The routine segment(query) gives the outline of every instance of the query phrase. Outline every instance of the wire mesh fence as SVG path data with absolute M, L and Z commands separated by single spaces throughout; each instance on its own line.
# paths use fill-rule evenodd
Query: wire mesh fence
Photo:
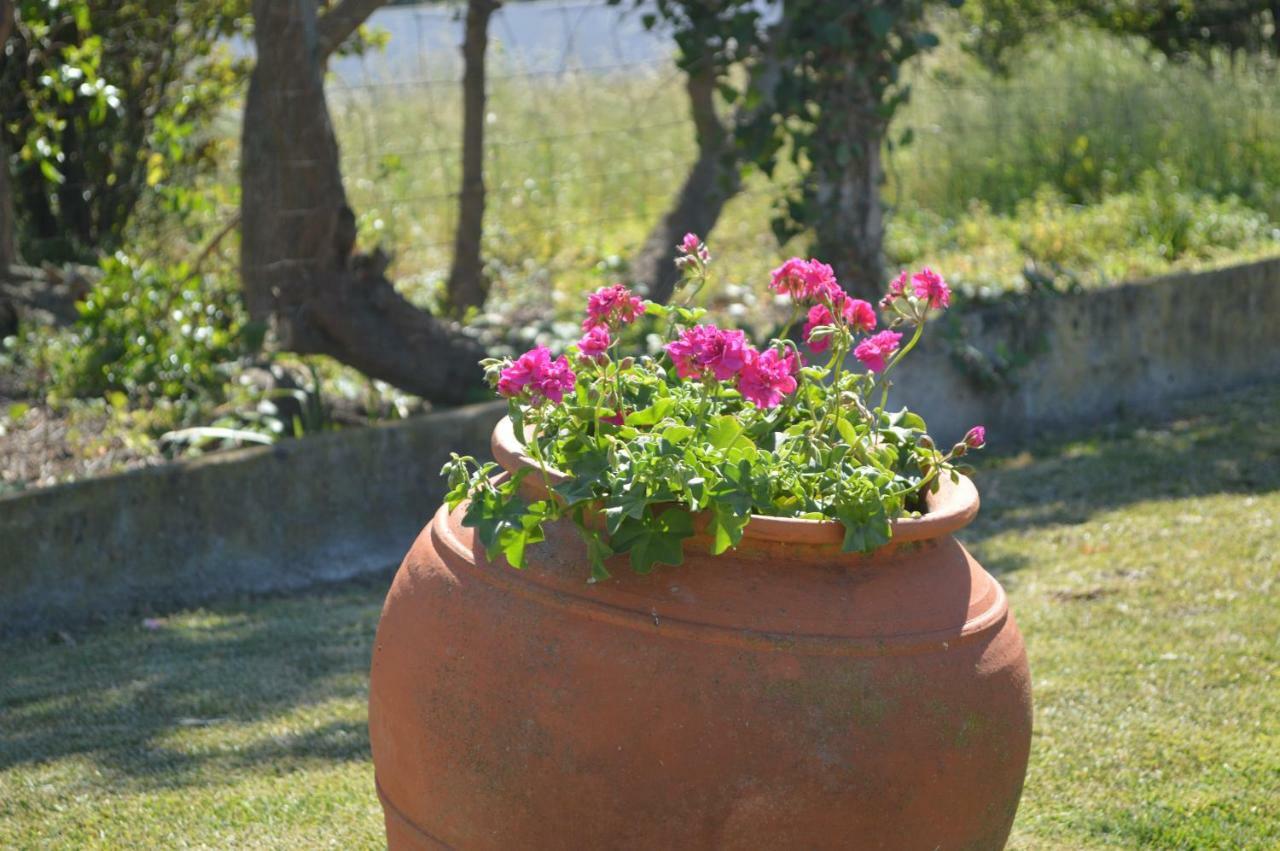
M 491 266 L 554 280 L 635 245 L 663 210 L 694 156 L 694 140 L 680 75 L 665 37 L 647 32 L 636 17 L 601 2 L 535 2 L 506 5 L 491 21 L 485 147 L 486 255 Z M 437 6 L 383 9 L 370 23 L 390 32 L 386 52 L 340 63 L 329 87 L 349 191 L 365 234 L 391 245 L 397 252 L 397 272 L 433 281 L 447 270 L 456 218 L 460 179 L 462 102 L 459 22 L 455 12 Z
M 1159 170 L 1214 196 L 1239 195 L 1280 219 L 1280 91 L 1273 71 L 1234 66 L 1213 72 L 1163 65 L 1133 42 L 1085 35 L 1048 58 L 1038 57 L 1009 79 L 977 73 L 918 73 L 911 102 L 895 122 L 892 139 L 911 129 L 914 141 L 890 153 L 887 198 L 893 206 L 914 205 L 954 215 L 974 198 L 1009 212 L 1047 184 L 1075 199 L 1137 186 L 1145 172 Z M 693 127 L 668 34 L 646 31 L 637 15 L 599 0 L 538 0 L 504 6 L 491 22 L 485 148 L 486 213 L 485 254 L 500 293 L 503 279 L 573 285 L 636 248 L 669 203 L 696 154 Z M 396 253 L 396 279 L 432 287 L 448 270 L 457 211 L 461 158 L 461 23 L 456 9 L 436 6 L 384 8 L 370 22 L 391 36 L 384 52 L 341 60 L 328 87 L 349 191 L 366 241 L 379 241 Z M 767 224 L 780 187 L 757 177 L 725 214 L 721 227 L 745 269 L 778 256 Z M 943 61 L 972 70 L 951 56 Z

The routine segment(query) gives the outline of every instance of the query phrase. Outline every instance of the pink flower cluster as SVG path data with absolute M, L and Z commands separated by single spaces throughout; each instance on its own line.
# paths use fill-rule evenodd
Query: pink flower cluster
M 931 309 L 944 309 L 950 306 L 951 289 L 942 276 L 929 267 L 924 267 L 921 271 L 910 276 L 911 294 L 920 299 Z M 897 299 L 907 297 L 908 273 L 904 271 L 890 283 L 888 292 L 880 303 L 882 308 L 889 308 Z
M 834 301 L 837 296 L 843 293 L 837 281 L 832 267 L 815 259 L 805 260 L 793 256 L 771 272 L 770 288 L 780 294 L 789 296 L 798 302 L 815 302 L 825 297 L 829 301 Z
M 709 263 L 711 258 L 707 244 L 694 233 L 686 233 L 680 243 L 676 246 L 679 255 L 675 261 L 679 268 L 695 267 Z
M 590 327 L 578 342 L 578 349 L 583 356 L 593 360 L 599 360 L 604 356 L 612 342 L 608 327 L 604 325 Z
M 747 361 L 749 346 L 742 331 L 722 330 L 713 325 L 696 325 L 683 332 L 679 338 L 666 346 L 665 350 L 674 362 L 679 376 L 684 379 L 700 379 L 709 374 L 719 381 L 726 381 L 739 373 Z
M 941 309 L 949 306 L 951 290 L 943 277 L 928 267 L 924 267 L 920 272 L 912 276 L 913 291 L 917 298 L 925 299 L 931 309 Z
M 746 400 L 763 409 L 776 407 L 784 396 L 795 391 L 797 384 L 794 375 L 800 366 L 794 351 L 783 355 L 773 348 L 761 353 L 749 345 L 743 332 L 734 330 L 722 330 L 713 325 L 697 325 L 683 331 L 679 338 L 665 347 L 681 378 L 704 380 L 711 378 L 721 381 L 735 379 L 737 388 Z
M 552 361 L 550 350 L 540 345 L 522 355 L 508 367 L 501 371 L 497 388 L 499 393 L 507 398 L 518 397 L 527 393 L 531 402 L 536 405 L 546 399 L 557 404 L 561 402 L 565 393 L 572 391 L 577 378 L 564 355 Z
M 841 291 L 835 297 L 831 299 L 833 306 L 838 306 L 844 322 L 851 330 L 867 333 L 873 331 L 878 323 L 875 311 L 871 304 L 863 300 L 848 297 Z M 830 347 L 830 338 L 810 339 L 814 328 L 836 324 L 831 312 L 825 304 L 818 304 L 810 308 L 803 334 L 805 340 L 811 351 L 818 353 L 825 351 Z
M 854 356 L 870 370 L 877 373 L 883 372 L 886 367 L 887 360 L 898 348 L 903 334 L 889 330 L 884 330 L 860 342 L 854 349 Z
M 738 376 L 737 388 L 745 399 L 761 409 L 769 409 L 779 406 L 784 396 L 796 391 L 797 382 L 794 376 L 799 366 L 795 351 L 788 351 L 784 356 L 776 349 L 771 348 L 761 352 L 753 349 L 749 350 L 747 362 Z
M 599 326 L 616 328 L 633 322 L 646 311 L 644 300 L 634 296 L 628 288 L 621 284 L 616 284 L 599 289 L 588 297 L 587 317 L 582 324 L 584 331 Z

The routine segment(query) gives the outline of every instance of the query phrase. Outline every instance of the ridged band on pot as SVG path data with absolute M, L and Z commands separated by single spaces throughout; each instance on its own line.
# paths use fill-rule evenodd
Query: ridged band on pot
M 925 517 L 895 521 L 893 544 L 867 556 L 839 553 L 839 524 L 754 516 L 738 549 L 712 558 L 701 541 L 688 542 L 684 564 L 637 576 L 621 558 L 608 582 L 589 584 L 585 552 L 571 524 L 554 524 L 523 572 L 489 561 L 458 513 L 440 509 L 409 552 L 388 596 L 374 651 L 369 730 L 391 847 L 530 848 L 1000 848 L 1008 834 L 1020 793 L 1030 742 L 1030 688 L 1025 652 L 1002 589 L 952 536 L 975 516 L 979 499 L 971 482 L 964 478 L 932 495 Z M 529 463 L 508 423 L 494 431 L 494 455 L 508 471 Z

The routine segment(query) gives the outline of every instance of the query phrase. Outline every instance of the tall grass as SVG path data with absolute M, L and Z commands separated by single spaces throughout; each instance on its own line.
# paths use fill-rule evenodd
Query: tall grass
M 632 251 L 662 211 L 693 157 L 694 139 L 676 70 L 668 67 L 599 74 L 569 73 L 561 77 L 520 77 L 498 66 L 490 85 L 486 131 L 485 174 L 487 190 L 484 254 L 500 289 L 508 279 L 538 284 L 544 295 L 555 292 L 564 274 L 578 287 L 597 265 Z M 336 93 L 334 109 L 350 194 L 366 235 L 397 247 L 398 270 L 429 290 L 448 270 L 456 217 L 461 127 L 460 91 L 456 85 L 407 87 L 377 86 Z
M 939 213 L 960 213 L 976 199 L 998 212 L 1011 212 L 1043 187 L 1051 187 L 1072 203 L 1092 203 L 1112 194 L 1139 189 L 1145 173 L 1156 168 L 1178 177 L 1181 190 L 1221 197 L 1232 195 L 1280 220 L 1280 76 L 1272 63 L 1239 57 L 1233 62 L 1222 56 L 1208 68 L 1198 63 L 1174 64 L 1149 50 L 1141 40 L 1067 28 L 1030 45 L 1013 73 L 1005 78 L 993 76 L 952 48 L 932 57 L 917 71 L 914 98 L 898 118 L 899 129 L 912 127 L 915 139 L 893 161 L 891 196 Z
M 889 254 L 894 263 L 936 262 L 976 288 L 1000 289 L 1026 285 L 1026 268 L 1089 285 L 1280 251 L 1280 74 L 1256 61 L 1219 62 L 1210 67 L 1170 64 L 1133 39 L 1068 29 L 1031 45 L 1009 78 L 995 77 L 951 44 L 910 70 L 914 97 L 892 127 L 895 141 L 909 128 L 915 139 L 888 152 Z M 486 161 L 489 196 L 484 247 L 497 306 L 506 317 L 536 318 L 575 312 L 578 293 L 607 279 L 638 246 L 677 190 L 696 150 L 679 73 L 667 64 L 618 72 L 523 76 L 499 54 L 492 69 Z M 333 106 L 350 193 L 366 239 L 382 241 L 396 253 L 395 275 L 413 296 L 429 304 L 448 270 L 456 208 L 461 97 L 456 83 L 379 86 L 333 91 Z M 784 252 L 772 238 L 768 219 L 780 189 L 757 174 L 728 208 L 712 236 L 721 274 L 736 286 L 729 301 L 761 289 L 760 275 Z M 770 312 L 765 303 L 745 307 L 749 320 Z M 445 68 L 433 75 L 447 81 L 457 70 Z

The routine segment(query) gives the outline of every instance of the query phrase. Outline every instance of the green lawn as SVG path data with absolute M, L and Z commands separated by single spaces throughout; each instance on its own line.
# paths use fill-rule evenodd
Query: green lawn
M 1280 587 L 1280 386 L 1187 405 L 1177 418 L 988 459 L 982 476 L 984 514 L 964 538 L 1007 587 L 1029 645 L 1037 706 L 1032 762 L 1013 842 L 1015 848 L 1276 848 L 1280 842 Z M 153 630 L 133 618 L 72 636 L 74 643 L 25 640 L 0 645 L 0 848 L 181 847 L 359 848 L 379 846 L 382 835 L 364 726 L 367 661 L 384 585 L 371 582 L 294 598 L 230 603 L 166 618 Z

